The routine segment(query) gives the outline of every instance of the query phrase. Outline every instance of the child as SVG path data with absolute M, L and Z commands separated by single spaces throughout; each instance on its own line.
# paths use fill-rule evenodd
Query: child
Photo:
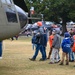
M 50 59 L 50 56 L 52 52 L 52 45 L 55 33 L 54 32 L 53 30 L 52 33 L 49 37 L 49 38 L 50 50 L 48 56 L 47 60 L 48 59 Z
M 60 43 L 60 35 L 57 34 L 56 31 L 54 31 L 54 35 L 55 33 L 52 45 L 52 51 L 50 59 L 50 63 L 48 64 L 52 64 L 57 63 L 59 62 L 59 58 L 57 57 L 59 57 L 58 53 L 59 55 Z
M 60 64 L 58 65 L 63 65 L 65 56 L 66 56 L 66 65 L 69 65 L 69 56 L 68 55 L 71 50 L 71 44 L 70 35 L 67 31 L 64 35 L 64 38 L 61 45 L 62 47 L 62 52 L 63 50 L 62 55 L 62 59 Z
M 72 49 L 74 42 L 73 33 L 73 29 L 70 29 L 69 33 L 70 33 L 71 45 L 71 52 L 69 54 L 69 62 L 74 62 L 74 55 L 72 51 Z
M 32 43 L 32 45 L 33 51 L 36 47 L 36 42 L 35 44 L 36 38 L 36 31 L 33 32 L 32 41 L 31 39 Z
M 75 35 L 73 35 L 74 43 L 72 47 L 72 51 L 75 56 Z M 75 58 L 75 57 L 74 56 L 74 58 Z

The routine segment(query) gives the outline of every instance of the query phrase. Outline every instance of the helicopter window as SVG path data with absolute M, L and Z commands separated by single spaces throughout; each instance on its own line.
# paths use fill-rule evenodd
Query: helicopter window
M 17 19 L 16 12 L 6 12 L 7 17 L 8 21 L 8 22 L 17 23 L 18 22 Z
M 18 22 L 16 12 L 14 6 L 11 6 L 10 8 L 7 6 L 5 6 L 4 9 L 5 10 L 8 22 L 15 23 L 17 23 Z
M 9 9 L 7 7 L 8 11 L 6 11 L 6 15 L 7 15 L 8 22 L 19 22 L 17 21 L 16 10 L 15 12 L 13 8 Z
M 18 22 L 17 15 L 15 8 L 14 4 L 13 6 L 12 4 L 12 0 L 1 0 L 2 4 L 3 2 L 3 7 L 6 13 L 6 15 L 8 22 L 15 23 L 17 23 Z

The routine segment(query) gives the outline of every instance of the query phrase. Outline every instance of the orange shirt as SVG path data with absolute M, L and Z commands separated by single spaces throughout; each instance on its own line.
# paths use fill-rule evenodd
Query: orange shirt
M 54 39 L 54 35 L 50 35 L 49 38 L 50 49 L 52 47 L 53 39 Z
M 74 41 L 73 48 L 72 46 L 72 51 L 75 52 L 75 35 L 73 37 Z

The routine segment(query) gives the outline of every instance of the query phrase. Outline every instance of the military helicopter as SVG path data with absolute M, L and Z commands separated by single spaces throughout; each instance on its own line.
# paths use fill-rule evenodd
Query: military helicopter
M 20 5 L 23 5 L 19 3 L 21 3 L 25 4 L 24 1 L 25 0 L 0 0 L 0 41 L 2 41 L 2 40 L 10 38 L 18 34 L 25 25 L 26 25 L 28 18 L 26 14 L 25 10 L 24 8 L 23 10 L 24 6 L 23 7 Z

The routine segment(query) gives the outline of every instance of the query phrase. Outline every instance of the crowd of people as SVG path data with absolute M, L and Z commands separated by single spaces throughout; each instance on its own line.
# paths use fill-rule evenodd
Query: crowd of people
M 68 31 L 64 33 L 64 37 L 62 41 L 61 38 L 61 37 L 59 32 L 54 29 L 53 31 L 52 29 L 51 35 L 50 33 L 49 38 L 47 34 L 47 29 L 44 27 L 40 27 L 43 25 L 41 23 L 37 23 L 39 29 L 38 30 L 33 32 L 32 42 L 33 46 L 33 50 L 34 48 L 35 50 L 34 54 L 32 58 L 28 58 L 32 61 L 35 61 L 37 56 L 40 50 L 42 56 L 40 60 L 40 61 L 44 61 L 48 59 L 50 59 L 49 65 L 50 64 L 58 63 L 60 61 L 59 65 L 64 65 L 65 55 L 66 57 L 66 65 L 69 65 L 69 62 L 74 62 L 75 47 L 75 40 L 74 42 L 75 38 L 75 34 L 73 29 L 71 29 Z M 50 50 L 48 56 L 47 56 L 46 52 L 47 42 L 49 42 L 50 48 Z M 62 51 L 62 58 L 60 58 L 60 53 L 59 52 L 61 47 Z

